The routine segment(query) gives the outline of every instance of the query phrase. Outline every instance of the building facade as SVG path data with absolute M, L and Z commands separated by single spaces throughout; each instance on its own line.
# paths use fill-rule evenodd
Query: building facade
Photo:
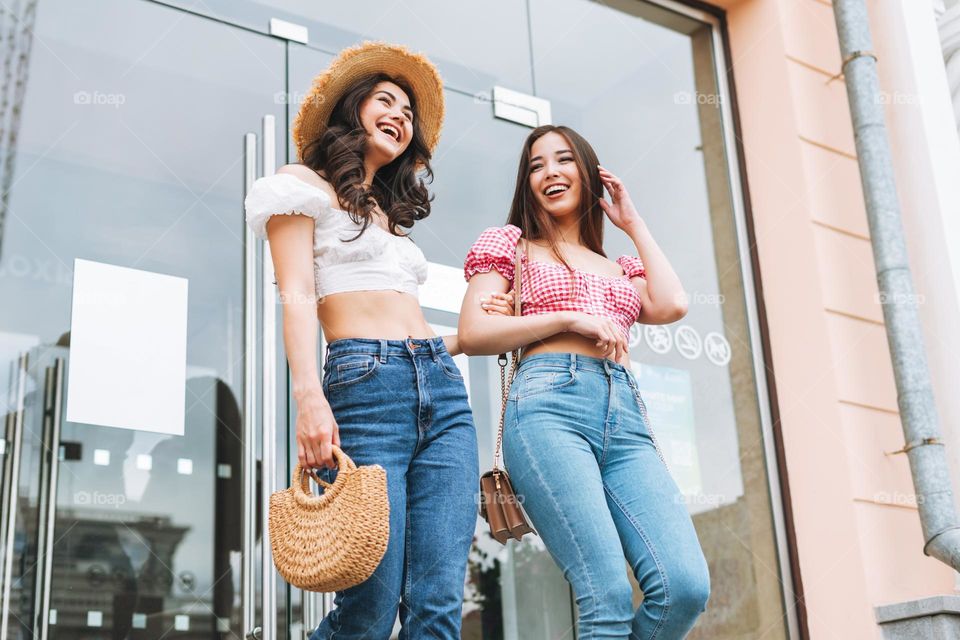
M 691 638 L 880 638 L 876 607 L 955 591 L 954 571 L 922 554 L 922 533 L 903 445 L 836 38 L 828 0 L 725 0 L 711 3 L 668 0 L 501 0 L 479 4 L 413 0 L 316 4 L 300 0 L 32 0 L 4 8 L 0 28 L 4 78 L 0 98 L 0 350 L 5 432 L 2 450 L 2 638 L 303 638 L 332 604 L 329 595 L 299 592 L 276 577 L 262 551 L 265 497 L 289 484 L 295 455 L 294 417 L 268 250 L 244 225 L 242 199 L 252 180 L 296 159 L 288 129 L 311 80 L 343 48 L 370 38 L 398 42 L 429 54 L 445 78 L 446 124 L 434 161 L 433 213 L 412 232 L 431 265 L 420 302 L 438 333 L 454 332 L 463 291 L 462 260 L 482 229 L 505 223 L 522 142 L 533 126 L 550 122 L 571 126 L 591 141 L 603 164 L 619 175 L 691 295 L 689 315 L 673 326 L 633 326 L 630 354 L 660 443 L 694 521 L 711 570 L 712 597 Z M 945 425 L 960 412 L 950 386 L 956 375 L 960 255 L 957 128 L 937 25 L 947 7 L 876 0 L 869 3 L 918 292 L 938 402 Z M 537 538 L 502 546 L 491 540 L 479 518 L 465 586 L 463 638 L 536 640 L 574 636 L 575 605 L 568 585 Z M 143 299 L 143 328 L 122 326 L 109 341 L 94 342 L 90 327 L 128 318 L 133 298 L 98 300 L 78 293 L 90 263 L 124 268 L 116 274 L 147 288 L 158 273 L 181 284 L 183 307 L 150 307 L 160 294 Z M 497 358 L 458 356 L 478 428 L 481 466 L 492 460 L 499 395 Z M 176 375 L 185 401 L 177 433 L 165 432 L 149 420 L 89 417 L 137 414 L 115 373 L 156 397 Z M 184 330 L 185 371 L 157 372 L 165 344 L 174 326 Z M 627 237 L 608 224 L 604 241 L 607 254 L 636 253 Z

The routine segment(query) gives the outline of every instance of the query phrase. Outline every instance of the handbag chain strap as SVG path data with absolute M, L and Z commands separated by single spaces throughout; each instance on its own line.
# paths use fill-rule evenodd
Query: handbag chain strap
M 649 419 L 646 407 L 638 389 L 634 387 L 633 390 L 639 406 L 642 417 L 647 427 L 647 429 L 658 455 L 664 465 L 667 465 L 664 456 L 656 438 L 652 425 Z
M 507 357 L 505 353 L 501 353 L 498 357 L 498 364 L 500 368 L 501 392 L 501 408 L 498 427 L 498 432 L 493 465 L 494 476 L 499 490 L 499 470 L 498 463 L 501 453 L 505 415 L 510 387 L 512 384 L 519 361 L 520 348 L 511 351 L 511 366 L 508 376 L 506 371 Z M 521 245 L 519 240 L 515 252 L 515 266 L 513 283 L 514 295 L 514 315 L 518 317 L 521 315 L 521 292 L 522 282 Z

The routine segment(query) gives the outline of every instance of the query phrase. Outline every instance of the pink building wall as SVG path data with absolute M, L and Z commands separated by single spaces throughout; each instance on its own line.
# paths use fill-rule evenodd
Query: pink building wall
M 923 541 L 906 456 L 884 454 L 904 446 L 876 281 L 844 81 L 830 78 L 840 71 L 841 61 L 831 3 L 825 0 L 718 0 L 711 3 L 727 10 L 733 78 L 737 97 L 750 206 L 754 222 L 783 442 L 807 628 L 812 638 L 880 638 L 873 610 L 874 606 L 954 591 L 954 574 L 948 567 L 922 554 Z

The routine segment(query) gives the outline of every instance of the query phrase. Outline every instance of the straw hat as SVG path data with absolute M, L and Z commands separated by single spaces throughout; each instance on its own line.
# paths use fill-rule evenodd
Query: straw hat
M 342 50 L 329 67 L 314 78 L 311 88 L 304 100 L 293 124 L 292 133 L 302 163 L 304 149 L 322 134 L 336 104 L 355 82 L 362 77 L 377 73 L 383 73 L 406 82 L 412 90 L 420 129 L 430 151 L 434 151 L 439 140 L 444 114 L 443 83 L 438 71 L 425 55 L 412 53 L 406 47 L 380 42 L 368 42 Z

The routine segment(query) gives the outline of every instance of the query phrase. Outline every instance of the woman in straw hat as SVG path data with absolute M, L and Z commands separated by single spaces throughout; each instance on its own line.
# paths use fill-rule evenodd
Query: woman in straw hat
M 275 175 L 258 179 L 245 200 L 247 220 L 256 235 L 269 241 L 282 302 L 284 338 L 297 408 L 296 435 L 299 462 L 304 469 L 317 468 L 332 482 L 332 445 L 340 446 L 358 465 L 378 464 L 386 469 L 390 506 L 389 543 L 382 561 L 369 580 L 336 594 L 336 608 L 321 623 L 311 638 L 389 638 L 399 606 L 404 638 L 459 638 L 466 562 L 475 526 L 478 471 L 476 435 L 462 377 L 450 354 L 459 352 L 456 336 L 437 337 L 425 321 L 416 294 L 426 278 L 427 264 L 422 252 L 402 231 L 430 214 L 431 198 L 421 176 L 433 177 L 429 161 L 439 139 L 444 112 L 441 78 L 431 61 L 400 46 L 367 43 L 343 51 L 314 81 L 292 127 L 300 162 L 282 167 Z M 322 378 L 316 368 L 316 322 L 318 317 L 328 343 Z M 510 298 L 496 297 L 488 312 L 508 312 Z

